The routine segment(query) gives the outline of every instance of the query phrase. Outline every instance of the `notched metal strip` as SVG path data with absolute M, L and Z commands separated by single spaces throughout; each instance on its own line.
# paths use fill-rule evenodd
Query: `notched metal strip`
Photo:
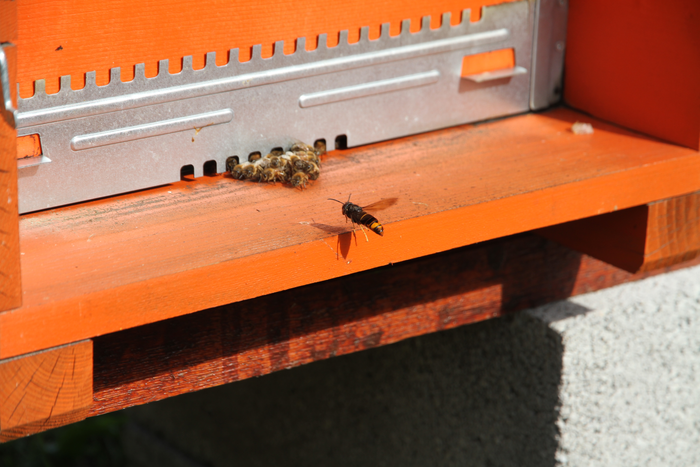
M 70 143 L 71 150 L 77 151 L 151 137 L 183 131 L 202 128 L 208 126 L 231 122 L 233 115 L 233 111 L 228 109 L 218 111 L 146 124 L 73 137 Z
M 326 104 L 384 93 L 417 87 L 436 83 L 439 79 L 441 73 L 437 70 L 432 70 L 427 72 L 367 83 L 341 88 L 302 95 L 299 99 L 299 105 L 303 108 Z
M 227 78 L 156 90 L 63 106 L 32 111 L 22 112 L 18 115 L 18 128 L 26 128 L 31 126 L 151 105 L 207 95 L 228 92 L 240 89 L 277 83 L 290 80 L 372 66 L 395 61 L 403 60 L 501 41 L 509 37 L 509 29 L 502 28 L 494 30 L 373 52 L 331 59 L 322 61 L 247 74 Z

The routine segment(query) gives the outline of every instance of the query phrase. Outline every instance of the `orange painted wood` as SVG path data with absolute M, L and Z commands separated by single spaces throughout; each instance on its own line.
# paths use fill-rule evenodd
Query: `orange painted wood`
M 570 0 L 565 65 L 564 100 L 572 106 L 604 120 L 611 121 L 629 128 L 695 149 L 700 149 L 700 36 L 698 29 L 700 14 L 700 3 L 696 0 L 676 0 L 660 3 L 648 1 L 623 0 L 611 2 L 603 0 Z
M 20 266 L 17 191 L 16 132 L 0 114 L 0 312 L 19 307 L 22 303 Z M 12 42 L 16 40 L 16 2 L 0 2 L 0 42 Z M 16 47 L 4 49 L 10 66 L 8 74 L 13 101 L 16 105 Z
M 94 402 L 89 415 L 97 415 L 174 396 L 395 342 L 408 338 L 459 326 L 645 277 L 650 274 L 632 274 L 534 235 L 521 234 L 311 285 L 95 338 Z
M 16 131 L 0 115 L 0 311 L 8 310 L 19 307 L 22 301 L 21 287 L 19 236 L 19 221 L 17 197 Z
M 7 357 L 103 334 L 362 271 L 508 235 L 643 204 L 700 190 L 700 154 L 696 151 L 657 141 L 593 120 L 595 135 L 578 136 L 569 131 L 572 123 L 585 117 L 569 110 L 559 109 L 476 125 L 468 125 L 329 154 L 324 161 L 321 178 L 302 191 L 283 186 L 247 182 L 219 176 L 178 183 L 146 191 L 23 216 L 20 222 L 24 303 L 21 309 L 0 315 L 0 356 Z M 358 204 L 368 204 L 381 198 L 398 197 L 398 204 L 376 215 L 385 226 L 384 237 L 352 238 L 339 206 L 326 198 L 345 198 L 350 193 Z
M 17 159 L 33 157 L 37 157 L 43 154 L 42 153 L 40 134 L 33 134 L 31 135 L 22 136 L 17 138 L 17 151 L 16 149 Z
M 548 238 L 626 270 L 634 273 L 669 266 L 695 258 L 700 254 L 700 192 L 686 195 L 589 218 L 574 221 L 541 229 L 538 233 Z
M 515 67 L 515 57 L 514 48 L 476 54 L 465 56 L 463 59 L 461 74 L 462 77 L 485 72 Z
M 84 419 L 92 402 L 93 360 L 93 347 L 91 341 L 84 341 L 7 360 L 0 360 L 0 441 L 6 441 L 78 421 Z
M 0 43 L 10 42 L 11 43 L 16 43 L 17 39 L 17 2 L 13 1 L 2 1 L 0 4 Z
M 348 29 L 350 42 L 357 42 L 361 26 L 370 26 L 370 38 L 378 38 L 381 23 L 390 23 L 392 36 L 399 34 L 402 20 L 411 19 L 411 32 L 419 30 L 422 16 L 431 16 L 431 27 L 436 28 L 441 24 L 441 14 L 450 12 L 452 25 L 461 21 L 462 11 L 471 8 L 471 21 L 480 20 L 481 6 L 502 3 L 510 0 L 469 0 L 413 1 L 387 0 L 369 5 L 361 0 L 337 2 L 314 0 L 287 2 L 260 0 L 240 2 L 167 0 L 144 1 L 138 0 L 112 0 L 97 2 L 86 0 L 22 0 L 18 5 L 20 57 L 18 77 L 22 98 L 32 96 L 34 80 L 45 79 L 47 93 L 58 92 L 60 75 L 71 75 L 71 88 L 78 89 L 84 87 L 84 72 L 96 71 L 97 84 L 102 85 L 109 83 L 109 69 L 121 66 L 121 78 L 125 81 L 133 80 L 133 66 L 145 62 L 146 76 L 152 77 L 158 73 L 158 60 L 168 59 L 171 73 L 181 70 L 183 56 L 192 55 L 195 69 L 204 67 L 205 53 L 217 52 L 217 65 L 227 64 L 229 49 L 239 48 L 241 61 L 249 60 L 252 45 L 262 44 L 263 57 L 271 57 L 274 41 L 284 41 L 284 51 L 288 55 L 294 51 L 297 37 L 307 37 L 307 50 L 315 49 L 318 34 L 327 34 L 329 46 L 337 45 L 339 31 Z

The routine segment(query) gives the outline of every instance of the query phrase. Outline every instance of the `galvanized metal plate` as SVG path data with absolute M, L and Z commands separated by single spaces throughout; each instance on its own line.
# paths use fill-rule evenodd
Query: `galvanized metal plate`
M 243 161 L 252 151 L 264 153 L 297 140 L 312 142 L 324 138 L 332 151 L 337 135 L 345 135 L 350 147 L 529 110 L 533 20 L 533 4 L 525 1 L 485 7 L 480 21 L 471 24 L 468 12 L 461 24 L 451 27 L 449 15 L 443 15 L 441 28 L 430 30 L 430 18 L 424 18 L 420 32 L 410 34 L 408 21 L 403 22 L 401 35 L 390 37 L 388 24 L 382 27 L 380 39 L 369 41 L 368 28 L 362 28 L 359 43 L 348 44 L 346 31 L 335 48 L 327 48 L 323 34 L 315 51 L 306 51 L 303 39 L 298 40 L 296 53 L 284 56 L 282 43 L 275 44 L 275 53 L 269 60 L 260 58 L 260 46 L 254 47 L 252 60 L 240 64 L 236 49 L 232 50 L 228 65 L 216 67 L 214 53 L 207 54 L 206 67 L 192 71 L 190 56 L 185 58 L 182 72 L 170 75 L 166 61 L 161 62 L 159 76 L 145 79 L 143 65 L 137 66 L 134 81 L 121 82 L 119 69 L 113 69 L 110 84 L 96 87 L 93 73 L 88 73 L 84 90 L 71 91 L 69 77 L 62 77 L 60 92 L 47 96 L 37 81 L 35 97 L 19 100 L 17 119 L 18 135 L 40 134 L 45 162 L 19 168 L 19 205 L 22 213 L 179 181 L 181 167 L 192 164 L 196 176 L 201 176 L 206 161 L 215 161 L 220 173 L 228 156 L 237 155 Z M 480 81 L 461 78 L 463 56 L 506 48 L 515 49 L 516 70 Z

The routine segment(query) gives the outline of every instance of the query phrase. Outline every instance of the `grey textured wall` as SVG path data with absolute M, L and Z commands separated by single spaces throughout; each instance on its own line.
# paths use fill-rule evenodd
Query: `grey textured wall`
M 216 466 L 243 465 L 387 465 L 536 466 L 559 465 L 700 465 L 700 266 L 560 302 L 512 316 L 431 335 L 258 378 L 179 397 L 128 410 L 131 423 L 125 439 L 132 465 Z
M 560 438 L 557 458 L 561 465 L 582 466 L 700 466 L 700 266 L 622 286 L 573 298 L 568 302 L 554 304 L 527 312 L 549 323 L 550 328 L 562 336 L 564 346 L 562 380 L 560 391 L 561 408 L 558 423 Z M 589 310 L 579 315 L 581 309 Z

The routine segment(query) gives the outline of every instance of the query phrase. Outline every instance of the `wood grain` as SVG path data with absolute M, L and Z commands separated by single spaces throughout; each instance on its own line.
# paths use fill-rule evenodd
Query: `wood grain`
M 644 263 L 640 270 L 650 270 L 655 268 L 668 266 L 695 258 L 700 254 L 700 191 L 692 194 L 652 203 L 648 205 L 647 233 L 645 246 Z
M 538 230 L 538 234 L 581 252 L 592 256 L 633 273 L 668 266 L 695 258 L 700 252 L 700 193 L 690 194 L 606 214 L 553 226 Z
M 91 341 L 83 341 L 61 347 L 6 360 L 0 361 L 0 441 L 6 441 L 78 421 L 84 419 L 92 402 L 92 392 L 93 366 L 92 355 L 93 347 Z
M 19 235 L 17 193 L 16 130 L 0 115 L 0 312 L 19 307 L 22 302 L 20 267 Z M 17 2 L 8 2 L 2 1 L 0 5 L 0 43 L 16 41 L 17 27 L 16 20 Z M 16 91 L 17 47 L 9 47 L 4 50 L 10 66 L 8 75 L 13 101 L 16 105 Z
M 380 24 L 390 23 L 392 36 L 400 33 L 402 20 L 410 19 L 412 32 L 419 31 L 422 17 L 431 15 L 431 28 L 440 27 L 442 13 L 451 13 L 451 24 L 460 23 L 463 10 L 471 8 L 470 21 L 479 21 L 482 6 L 503 3 L 510 0 L 416 0 L 409 2 L 390 0 L 374 3 L 370 9 L 362 0 L 335 2 L 316 0 L 281 2 L 273 0 L 226 2 L 214 0 L 201 0 L 195 3 L 183 0 L 158 0 L 146 2 L 138 0 L 110 0 L 99 2 L 87 0 L 27 0 L 18 3 L 20 64 L 18 79 L 22 98 L 33 96 L 35 80 L 46 79 L 46 92 L 54 93 L 59 90 L 59 76 L 71 75 L 71 88 L 83 89 L 85 72 L 96 71 L 97 85 L 109 83 L 109 69 L 121 66 L 121 79 L 127 81 L 133 80 L 134 64 L 145 63 L 146 76 L 153 77 L 158 73 L 158 60 L 168 59 L 171 73 L 181 71 L 183 56 L 193 56 L 194 69 L 204 68 L 206 52 L 217 52 L 216 63 L 220 66 L 229 62 L 229 49 L 239 48 L 241 61 L 249 61 L 252 45 L 262 44 L 262 57 L 271 57 L 275 41 L 284 41 L 284 53 L 289 54 L 296 50 L 296 38 L 305 37 L 308 50 L 316 49 L 318 34 L 327 34 L 330 47 L 337 45 L 339 31 L 348 30 L 350 43 L 358 41 L 360 27 L 369 26 L 371 39 L 379 38 Z
M 531 234 L 522 234 L 307 286 L 95 338 L 95 362 L 94 403 L 89 414 L 97 415 L 174 396 L 391 343 L 408 338 L 455 327 L 649 276 L 645 274 L 634 275 Z
M 561 109 L 541 114 L 531 114 L 483 124 L 458 127 L 329 154 L 324 162 L 322 177 L 305 191 L 214 176 L 103 200 L 22 216 L 21 223 L 24 303 L 21 309 L 0 316 L 0 356 L 6 358 L 221 305 L 231 303 L 500 237 L 700 190 L 700 153 L 647 138 L 595 121 L 596 134 L 580 137 L 568 129 L 582 115 Z M 338 206 L 326 198 L 345 198 L 349 192 L 360 205 L 396 196 L 400 202 L 377 215 L 385 227 L 384 237 L 353 239 Z
M 566 48 L 564 98 L 567 103 L 596 117 L 651 135 L 696 149 L 700 149 L 700 35 L 698 31 L 700 4 L 697 0 L 674 0 L 660 4 L 655 2 L 590 0 L 570 0 L 569 5 L 569 16 Z

